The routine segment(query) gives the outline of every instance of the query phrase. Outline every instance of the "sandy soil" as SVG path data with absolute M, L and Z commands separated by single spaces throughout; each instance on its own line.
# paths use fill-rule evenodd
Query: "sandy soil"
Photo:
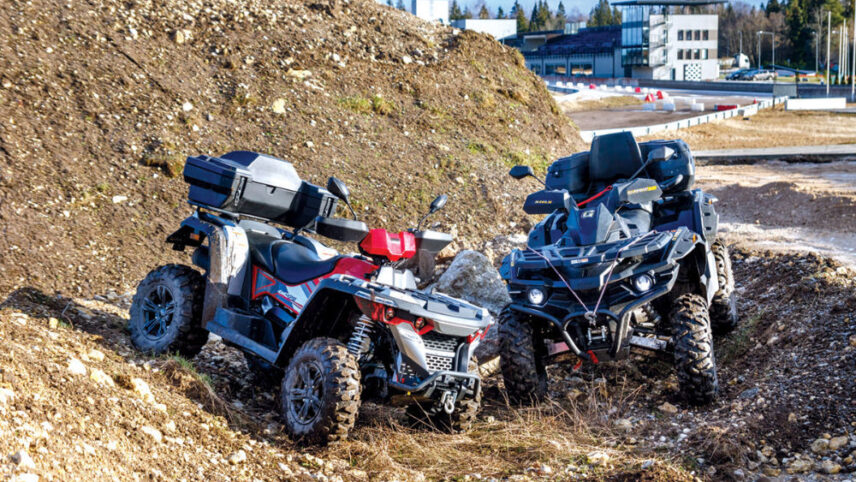
M 780 162 L 770 162 L 753 165 L 701 166 L 698 170 L 698 186 L 718 196 L 720 200 L 718 208 L 725 228 L 731 236 L 753 246 L 818 253 L 834 256 L 846 264 L 856 267 L 856 175 L 856 162 L 844 162 L 821 164 L 788 164 Z
M 642 141 L 646 140 L 681 137 L 695 150 L 701 150 L 735 148 L 749 148 L 856 143 L 856 115 L 821 112 L 785 112 L 781 106 L 773 109 L 764 110 L 748 119 L 734 118 L 684 129 L 677 132 L 671 131 L 657 133 L 638 139 Z

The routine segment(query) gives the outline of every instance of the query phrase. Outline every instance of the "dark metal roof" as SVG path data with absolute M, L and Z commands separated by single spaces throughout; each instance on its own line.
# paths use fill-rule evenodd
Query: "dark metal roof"
M 576 34 L 564 35 L 548 40 L 547 43 L 541 46 L 533 53 L 537 55 L 552 55 L 575 54 L 609 52 L 620 46 L 621 32 L 621 26 L 610 26 L 606 27 L 583 28 Z
M 611 5 L 616 6 L 699 6 L 728 3 L 729 0 L 621 0 L 623 1 L 611 2 Z

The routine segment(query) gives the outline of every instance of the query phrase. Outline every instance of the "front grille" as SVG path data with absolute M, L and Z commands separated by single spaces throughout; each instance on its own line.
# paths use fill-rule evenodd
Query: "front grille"
M 429 332 L 422 336 L 422 339 L 426 349 L 430 350 L 448 352 L 455 352 L 460 343 L 461 339 L 457 337 L 431 332 Z
M 441 356 L 430 354 L 425 354 L 426 362 L 430 372 L 440 371 L 445 370 L 445 371 L 452 370 L 454 357 L 449 357 Z

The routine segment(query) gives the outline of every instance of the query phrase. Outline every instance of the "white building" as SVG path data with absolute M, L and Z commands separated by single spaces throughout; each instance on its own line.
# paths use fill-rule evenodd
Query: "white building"
M 511 37 L 516 37 L 517 33 L 517 23 L 516 19 L 462 19 L 452 21 L 452 26 L 464 30 L 471 30 L 482 33 L 486 33 L 492 35 L 495 39 L 500 40 Z
M 556 32 L 535 32 L 546 36 L 541 43 L 532 49 L 528 32 L 511 43 L 523 51 L 527 66 L 540 75 L 554 75 L 572 77 L 595 77 L 600 78 L 619 77 L 664 80 L 696 81 L 717 79 L 719 75 L 718 48 L 718 15 L 706 13 L 689 13 L 690 9 L 698 11 L 709 5 L 724 3 L 728 0 L 622 0 L 611 4 L 621 7 L 622 21 L 620 26 L 589 28 L 581 28 L 574 34 L 556 35 Z
M 418 17 L 428 21 L 437 22 L 448 25 L 449 23 L 449 0 L 412 0 L 410 12 Z

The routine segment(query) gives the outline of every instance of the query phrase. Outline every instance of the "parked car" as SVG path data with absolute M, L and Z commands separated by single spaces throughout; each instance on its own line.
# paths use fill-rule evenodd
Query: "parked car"
M 739 80 L 743 78 L 741 77 L 751 69 L 739 69 L 728 74 L 725 78 L 727 80 Z

